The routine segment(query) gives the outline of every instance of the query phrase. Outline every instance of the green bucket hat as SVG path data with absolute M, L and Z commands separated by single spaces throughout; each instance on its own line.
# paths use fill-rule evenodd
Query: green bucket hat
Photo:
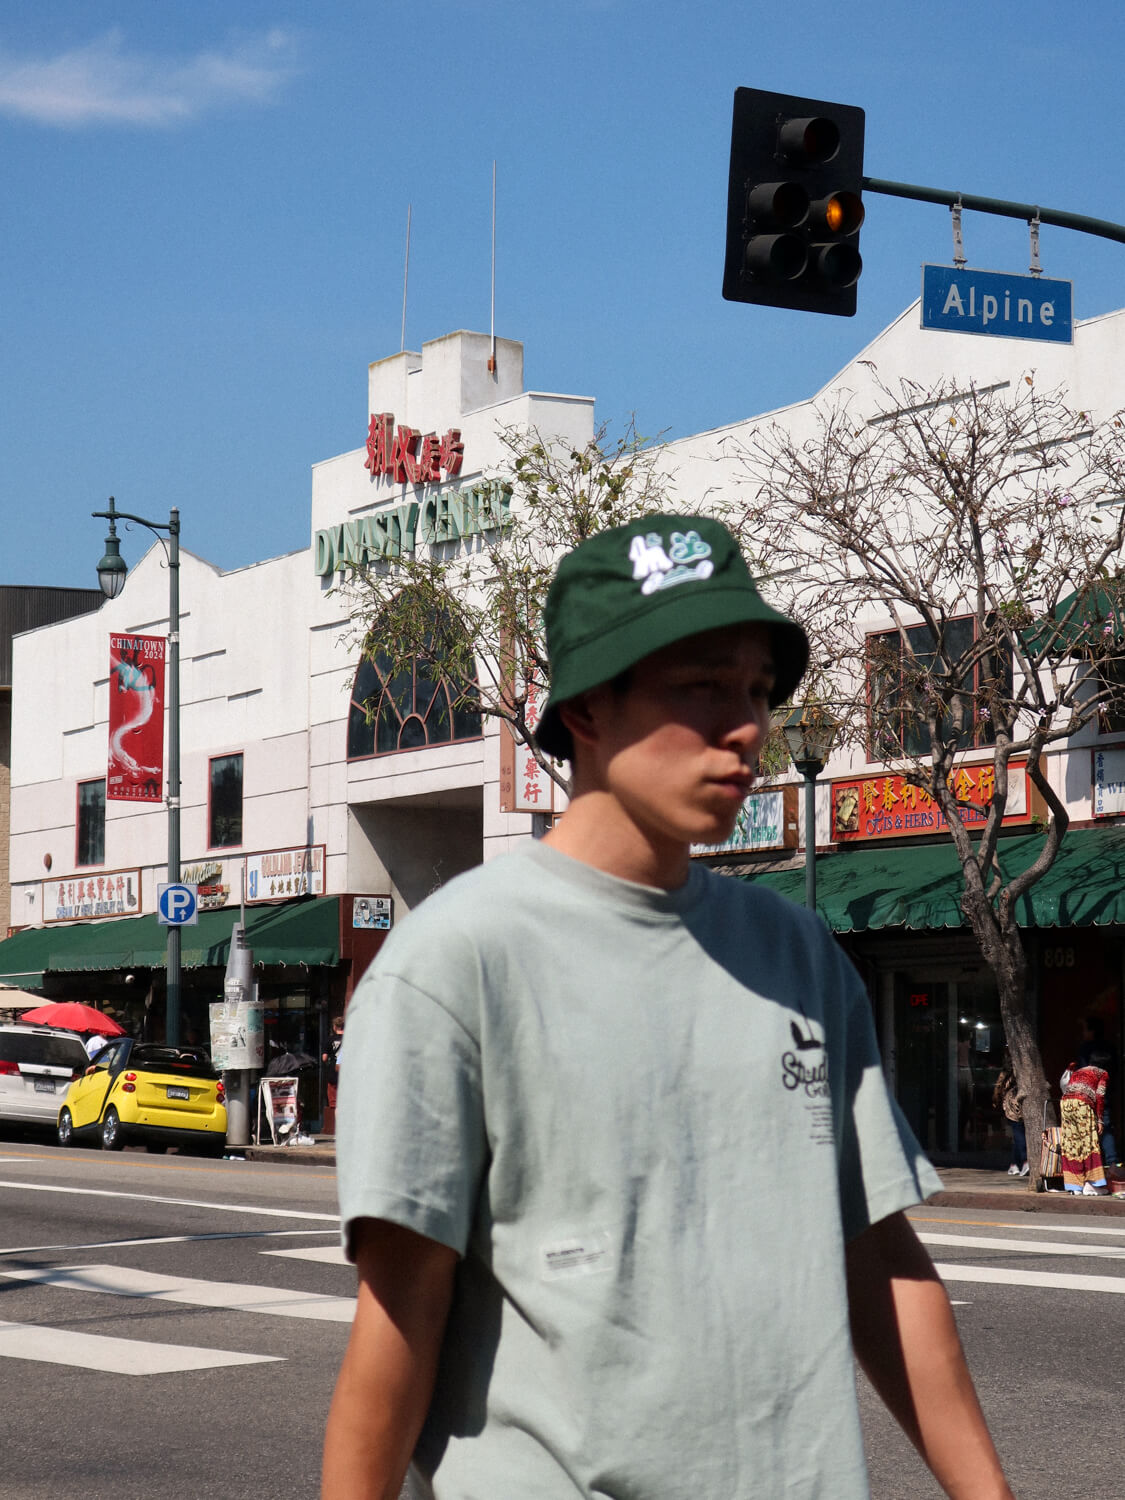
M 699 515 L 652 515 L 595 535 L 562 559 L 548 592 L 544 614 L 547 653 L 551 672 L 550 694 L 534 734 L 540 747 L 552 757 L 570 759 L 574 747 L 558 713 L 559 705 L 613 678 L 648 655 L 686 637 L 716 628 L 745 623 L 762 623 L 770 628 L 777 677 L 769 706 L 784 702 L 797 686 L 808 664 L 809 645 L 803 628 L 762 601 L 734 537 L 719 521 Z

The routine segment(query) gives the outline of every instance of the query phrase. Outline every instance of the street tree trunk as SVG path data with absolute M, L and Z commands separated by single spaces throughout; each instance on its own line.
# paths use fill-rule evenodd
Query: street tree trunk
M 961 904 L 997 984 L 1004 1033 L 1022 1100 L 1022 1116 L 1026 1132 L 1029 1169 L 1028 1188 L 1035 1193 L 1044 1190 L 1041 1172 L 1041 1131 L 1050 1094 L 1039 1046 L 1027 1007 L 1027 959 L 1011 907 L 1001 916 L 982 890 L 970 881 L 964 893 Z M 1046 1123 L 1054 1123 L 1053 1113 Z

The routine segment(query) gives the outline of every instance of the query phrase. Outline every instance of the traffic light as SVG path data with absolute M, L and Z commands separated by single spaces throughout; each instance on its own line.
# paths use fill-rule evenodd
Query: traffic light
M 863 268 L 857 241 L 864 214 L 862 201 L 864 114 L 862 108 L 738 87 L 734 100 L 723 295 L 730 300 L 848 316 L 856 312 L 856 283 Z

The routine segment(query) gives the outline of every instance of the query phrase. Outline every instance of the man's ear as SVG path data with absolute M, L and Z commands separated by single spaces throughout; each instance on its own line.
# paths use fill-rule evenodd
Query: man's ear
M 598 737 L 598 727 L 595 713 L 591 711 L 590 699 L 593 693 L 583 693 L 562 703 L 558 710 L 560 719 L 576 743 L 588 745 L 595 743 Z

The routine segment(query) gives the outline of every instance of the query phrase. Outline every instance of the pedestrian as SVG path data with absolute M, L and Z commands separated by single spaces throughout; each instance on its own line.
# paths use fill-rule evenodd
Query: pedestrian
M 1075 1059 L 1061 1077 L 1060 1142 L 1064 1186 L 1068 1192 L 1090 1196 L 1108 1194 L 1108 1189 L 1101 1150 L 1104 1104 L 1108 1078 L 1106 1071 L 1092 1063 L 1082 1065 Z
M 88 1056 L 92 1061 L 96 1056 L 108 1043 L 108 1037 L 95 1033 L 88 1036 L 85 1047 Z
M 328 1050 L 322 1054 L 322 1061 L 327 1065 L 326 1088 L 328 1109 L 334 1112 L 337 1105 L 340 1054 L 343 1041 L 345 1025 L 344 1016 L 340 1014 L 333 1018 L 332 1032 Z
M 544 623 L 552 686 L 537 733 L 542 749 L 572 765 L 569 809 L 546 837 L 452 881 L 394 930 L 351 1000 L 339 1095 L 338 1176 L 345 1249 L 359 1269 L 357 1311 L 325 1432 L 324 1500 L 395 1496 L 409 1463 L 412 1484 L 442 1500 L 488 1497 L 772 1500 L 781 1495 L 858 1500 L 868 1492 L 855 1392 L 852 1349 L 950 1496 L 1011 1500 L 968 1374 L 945 1289 L 902 1212 L 940 1184 L 886 1091 L 868 998 L 857 974 L 816 916 L 762 888 L 713 873 L 690 859 L 691 845 L 724 843 L 752 783 L 772 710 L 790 698 L 808 661 L 804 631 L 763 604 L 730 532 L 707 517 L 657 515 L 598 534 L 562 560 L 548 595 Z
M 1011 1141 L 1011 1159 L 1008 1171 L 1009 1176 L 1029 1176 L 1029 1170 L 1025 1127 L 1022 1116 L 1022 1098 L 1009 1052 L 1005 1050 L 1002 1066 L 995 1085 L 992 1098 L 993 1108 L 1001 1110 L 1008 1124 Z
M 1107 1073 L 1107 1084 L 1103 1102 L 1102 1120 L 1101 1151 L 1104 1167 L 1118 1166 L 1117 1146 L 1114 1133 L 1110 1100 L 1111 1096 L 1110 1085 L 1113 1081 L 1117 1064 L 1117 1058 L 1103 1042 L 1095 1045 L 1090 1053 L 1089 1063 Z

